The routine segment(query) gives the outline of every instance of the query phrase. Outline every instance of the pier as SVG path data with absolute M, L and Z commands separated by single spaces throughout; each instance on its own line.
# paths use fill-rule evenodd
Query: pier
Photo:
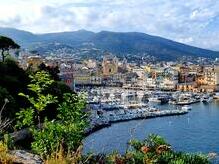
M 190 111 L 183 109 L 179 109 L 181 110 L 175 109 L 177 110 L 169 110 L 145 111 L 145 110 L 134 112 L 136 110 L 126 110 L 126 112 L 122 114 L 116 114 L 116 113 L 108 115 L 104 115 L 99 117 L 93 117 L 91 118 L 90 127 L 86 130 L 86 134 L 88 135 L 92 133 L 105 127 L 111 126 L 112 123 L 127 121 L 141 119 L 146 119 L 159 117 L 170 116 L 174 116 L 187 114 Z

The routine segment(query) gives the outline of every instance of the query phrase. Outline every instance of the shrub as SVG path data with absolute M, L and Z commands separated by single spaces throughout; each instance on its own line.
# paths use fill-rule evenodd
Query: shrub
M 0 163 L 6 164 L 11 163 L 13 163 L 13 158 L 9 153 L 9 148 L 12 148 L 13 147 L 11 137 L 10 139 L 9 135 L 5 134 L 7 135 L 4 135 L 4 139 L 0 141 Z
M 209 163 L 209 161 L 207 157 L 201 154 L 189 154 L 181 152 L 176 152 L 172 150 L 169 144 L 161 137 L 157 135 L 153 134 L 150 134 L 143 142 L 136 140 L 134 140 L 130 141 L 131 149 L 125 155 L 126 157 L 131 155 L 131 159 L 137 163 L 149 163 L 176 164 L 185 164 L 189 163 L 194 164 L 204 164 Z
M 3 113 L 3 117 L 6 117 L 12 120 L 15 119 L 16 115 L 15 115 L 18 111 L 19 113 L 20 108 L 26 107 L 27 103 L 23 97 L 18 96 L 18 93 L 22 92 L 26 93 L 27 89 L 27 84 L 29 83 L 29 79 L 28 76 L 24 70 L 19 67 L 15 61 L 9 60 L 4 61 L 6 62 L 0 62 L 0 106 L 2 105 L 4 98 L 6 98 L 10 101 L 9 102 L 6 107 L 6 109 Z
M 28 85 L 28 89 L 34 93 L 34 96 L 26 95 L 23 93 L 19 93 L 20 96 L 26 97 L 29 102 L 31 105 L 29 108 L 23 109 L 18 113 L 17 112 L 17 117 L 18 121 L 17 122 L 17 126 L 18 128 L 22 128 L 26 126 L 32 128 L 32 130 L 38 126 L 41 128 L 41 120 L 40 116 L 41 112 L 45 110 L 46 107 L 50 104 L 57 102 L 57 97 L 55 97 L 48 93 L 46 94 L 43 93 L 43 91 L 49 87 L 54 81 L 50 79 L 50 77 L 47 73 L 42 71 L 43 72 L 38 72 L 34 75 L 32 75 L 30 76 L 31 80 L 31 84 Z
M 74 163 L 91 163 L 89 164 L 99 163 L 114 164 L 112 163 L 123 164 L 177 164 L 206 164 L 210 163 L 207 157 L 201 154 L 191 154 L 180 152 L 176 152 L 170 149 L 163 149 L 163 151 L 159 152 L 155 151 L 160 147 L 163 147 L 163 145 L 168 145 L 169 148 L 169 146 L 162 137 L 152 134 L 154 135 L 149 135 L 144 141 L 140 141 L 136 140 L 132 142 L 130 142 L 132 149 L 128 151 L 123 155 L 119 154 L 118 152 L 114 152 L 110 154 L 106 155 L 102 154 L 94 155 L 93 154 L 82 156 L 80 155 L 81 150 L 78 152 L 71 154 L 56 153 L 56 155 L 51 157 L 46 161 L 49 163 L 59 163 L 63 164 Z M 143 147 L 148 147 L 148 151 L 142 151 L 142 148 Z M 142 147 L 139 147 L 141 144 Z
M 42 130 L 34 130 L 33 133 L 34 138 L 34 142 L 32 142 L 31 146 L 34 152 L 35 152 L 40 155 L 45 157 L 55 152 L 59 149 L 60 144 L 61 144 L 63 139 L 64 129 L 65 127 L 62 126 L 62 124 L 50 121 L 45 121 L 44 124 L 44 128 L 43 126 Z
M 55 152 L 62 146 L 65 151 L 65 152 L 72 151 L 76 150 L 82 143 L 82 139 L 84 138 L 84 132 L 87 125 L 86 113 L 82 111 L 85 107 L 85 103 L 84 98 L 80 95 L 79 95 L 68 93 L 64 94 L 64 100 L 60 105 L 58 109 L 58 116 L 57 120 L 50 121 L 46 121 L 44 122 L 44 126 L 42 130 L 38 130 L 34 132 L 34 137 L 35 141 L 32 143 L 32 147 L 34 151 L 43 156 L 49 155 Z
M 26 95 L 20 92 L 20 95 L 27 98 L 31 105 L 30 107 L 22 110 L 17 114 L 17 127 L 19 128 L 28 127 L 33 135 L 32 149 L 38 154 L 44 157 L 52 154 L 62 146 L 65 152 L 77 150 L 78 146 L 82 144 L 82 140 L 84 137 L 84 132 L 87 125 L 87 114 L 83 111 L 86 105 L 85 101 L 85 97 L 81 94 L 79 95 L 71 93 L 65 93 L 63 96 L 63 102 L 61 102 L 57 110 L 58 114 L 56 118 L 51 121 L 49 121 L 46 117 L 42 119 L 41 114 L 46 108 L 50 104 L 57 102 L 57 98 L 46 92 L 46 91 L 54 82 L 46 72 L 42 71 L 43 72 L 38 72 L 34 75 L 30 76 L 31 80 L 31 84 L 28 85 L 30 91 L 34 92 L 34 96 Z
M 8 151 L 7 145 L 1 141 L 0 142 L 0 162 L 5 164 L 8 163 L 12 163 L 13 160 L 9 154 Z

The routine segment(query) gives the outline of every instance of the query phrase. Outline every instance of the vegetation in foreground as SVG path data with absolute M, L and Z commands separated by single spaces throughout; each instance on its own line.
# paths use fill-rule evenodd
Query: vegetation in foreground
M 44 162 L 47 164 L 63 164 L 82 163 L 86 163 L 93 164 L 98 163 L 105 164 L 103 163 L 109 164 L 113 163 L 120 164 L 206 164 L 210 163 L 209 159 L 205 155 L 201 154 L 192 154 L 181 152 L 176 152 L 172 150 L 170 145 L 166 143 L 166 141 L 161 137 L 155 134 L 151 134 L 143 141 L 135 140 L 131 140 L 129 144 L 130 146 L 129 150 L 123 155 L 119 154 L 120 153 L 115 152 L 111 154 L 97 154 L 99 155 L 92 154 L 86 155 L 82 155 L 82 146 L 80 146 L 74 151 L 70 151 L 66 152 L 61 145 L 57 151 L 48 156 L 44 157 Z M 3 163 L 13 163 L 13 157 L 9 153 L 8 147 L 6 142 L 0 141 L 0 161 Z
M 94 155 L 82 155 L 82 142 L 85 136 L 84 132 L 86 127 L 88 126 L 87 118 L 87 114 L 85 111 L 86 103 L 84 95 L 74 93 L 57 79 L 57 71 L 52 71 L 48 68 L 42 67 L 37 71 L 33 72 L 29 69 L 25 71 L 19 67 L 15 61 L 6 59 L 7 56 L 2 56 L 3 59 L 0 63 L 0 109 L 0 163 L 13 163 L 13 158 L 10 154 L 10 150 L 23 147 L 21 145 L 11 139 L 10 134 L 15 131 L 26 129 L 31 135 L 30 144 L 25 139 L 25 149 L 29 148 L 30 151 L 41 156 L 47 164 L 59 163 L 63 164 L 74 163 L 116 163 L 120 164 L 127 163 L 164 163 L 182 164 L 187 163 L 196 164 L 209 163 L 207 157 L 202 155 L 190 154 L 179 152 L 172 151 L 170 144 L 169 146 L 162 137 L 155 135 L 151 135 L 143 141 L 133 140 L 129 143 L 130 147 L 124 155 L 116 153 L 101 155 L 102 154 Z M 2 50 L 3 55 L 9 49 L 10 45 L 3 45 L 3 46 L 7 47 Z M 0 36 L 0 48 L 4 42 Z

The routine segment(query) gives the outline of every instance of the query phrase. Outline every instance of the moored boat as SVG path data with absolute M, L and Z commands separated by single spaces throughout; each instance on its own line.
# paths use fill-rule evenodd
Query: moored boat
M 176 105 L 190 105 L 191 104 L 200 102 L 200 100 L 198 99 L 196 99 L 192 97 L 182 97 L 178 99 L 176 103 Z
M 163 104 L 168 103 L 169 100 L 165 97 L 153 96 L 155 97 L 152 97 L 148 98 L 149 102 L 158 103 Z
M 215 93 L 216 94 L 212 97 L 215 99 L 219 99 L 219 92 Z
M 209 103 L 214 100 L 213 99 L 213 98 L 209 96 L 205 96 L 200 100 L 204 103 Z
M 149 100 L 149 102 L 161 103 L 161 99 L 160 101 L 159 97 L 151 97 L 147 99 Z
M 188 105 L 184 105 L 183 107 L 182 105 L 182 110 L 191 110 L 192 108 L 192 106 Z

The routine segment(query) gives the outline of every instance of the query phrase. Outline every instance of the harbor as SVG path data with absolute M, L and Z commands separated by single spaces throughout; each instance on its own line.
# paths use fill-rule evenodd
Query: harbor
M 207 153 L 212 152 L 219 154 L 219 147 L 218 149 L 219 141 L 218 142 L 219 134 L 219 128 L 218 126 L 219 122 L 218 118 L 219 112 L 218 108 L 219 104 L 219 100 L 213 100 L 207 104 L 202 102 L 191 104 L 192 109 L 187 114 L 183 115 L 167 117 L 158 117 L 151 119 L 144 119 L 113 123 L 111 126 L 102 129 L 91 134 L 85 139 L 84 144 L 85 153 L 92 152 L 96 153 L 101 152 L 106 153 L 110 153 L 116 150 L 117 151 L 123 153 L 126 151 L 128 145 L 127 144 L 129 140 L 135 138 L 143 140 L 146 136 L 152 133 L 160 135 L 165 137 L 168 142 L 172 145 L 175 150 L 181 151 L 198 153 L 199 152 Z M 159 103 L 158 107 L 161 111 L 167 109 L 172 110 L 176 109 L 179 105 L 167 104 L 161 105 Z
M 212 100 L 214 97 L 214 99 L 218 99 L 218 93 L 213 93 L 191 92 L 187 92 L 173 91 L 173 92 L 154 90 L 156 91 L 144 90 L 126 89 L 118 87 L 97 87 L 95 88 L 86 88 L 80 89 L 80 91 L 84 91 L 88 96 L 88 104 L 97 104 L 101 105 L 102 104 L 115 105 L 120 105 L 121 107 L 136 106 L 144 104 L 146 104 L 149 102 L 163 104 L 170 103 L 168 104 L 183 105 L 188 105 L 201 102 L 208 102 Z M 102 106 L 98 106 L 98 108 L 102 108 Z
M 87 100 L 88 102 L 87 110 L 90 112 L 90 125 L 86 132 L 88 134 L 90 134 L 105 127 L 111 126 L 112 123 L 128 121 L 132 120 L 154 118 L 159 117 L 179 115 L 183 115 L 188 113 L 192 108 L 192 104 L 202 103 L 207 105 L 213 101 L 213 95 L 209 94 L 198 93 L 182 92 L 172 92 L 152 91 L 148 91 L 128 89 L 111 87 L 99 87 L 95 88 L 83 88 L 83 90 L 88 96 Z M 176 106 L 174 109 L 161 107 L 167 104 Z

